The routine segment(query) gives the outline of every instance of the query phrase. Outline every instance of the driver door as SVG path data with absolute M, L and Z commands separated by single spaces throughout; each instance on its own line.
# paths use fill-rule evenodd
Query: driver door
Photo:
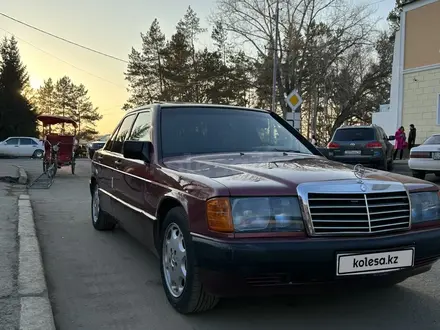
M 5 143 L 1 145 L 0 148 L 0 154 L 7 156 L 19 156 L 19 138 L 9 138 L 3 142 Z

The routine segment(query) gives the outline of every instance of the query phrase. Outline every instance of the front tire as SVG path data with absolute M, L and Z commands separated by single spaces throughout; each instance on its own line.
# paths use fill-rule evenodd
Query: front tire
M 96 184 L 93 191 L 91 203 L 91 214 L 93 227 L 97 230 L 100 231 L 112 230 L 115 226 L 115 222 L 110 219 L 110 216 L 101 210 L 98 185 Z
M 182 207 L 175 207 L 168 212 L 162 224 L 162 229 L 160 235 L 160 243 L 159 250 L 161 269 L 161 276 L 163 287 L 169 302 L 175 310 L 182 314 L 186 314 L 197 313 L 209 310 L 215 307 L 219 301 L 218 297 L 210 294 L 205 291 L 199 277 L 199 268 L 196 266 L 194 246 L 188 228 L 188 219 L 186 213 Z

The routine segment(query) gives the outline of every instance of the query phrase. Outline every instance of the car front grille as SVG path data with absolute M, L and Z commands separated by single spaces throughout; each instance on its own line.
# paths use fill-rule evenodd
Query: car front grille
M 323 235 L 371 234 L 384 233 L 408 229 L 410 228 L 410 205 L 408 195 L 406 191 L 394 191 L 396 192 L 366 193 L 339 193 L 335 194 L 323 193 L 308 193 L 308 203 L 314 234 L 318 236 Z

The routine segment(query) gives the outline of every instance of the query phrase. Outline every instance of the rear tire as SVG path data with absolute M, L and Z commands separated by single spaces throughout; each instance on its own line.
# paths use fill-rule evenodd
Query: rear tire
M 33 154 L 32 158 L 36 158 L 39 159 L 43 158 L 44 153 L 43 150 L 37 149 L 39 150 L 35 150 Z
M 420 171 L 414 170 L 412 171 L 413 177 L 414 177 L 418 179 L 424 180 L 426 176 L 426 172 L 424 171 Z
M 175 310 L 182 314 L 200 313 L 212 309 L 217 305 L 219 298 L 205 291 L 202 283 L 199 277 L 199 269 L 195 262 L 195 254 L 194 247 L 188 227 L 188 219 L 185 210 L 180 207 L 175 207 L 168 212 L 161 226 L 159 251 L 161 276 L 163 287 L 168 300 Z M 178 250 L 176 255 L 177 265 L 176 269 L 181 269 L 182 260 L 185 259 L 184 268 L 186 270 L 183 287 L 180 292 L 173 291 L 170 284 L 173 271 L 170 268 L 173 251 L 168 244 L 174 236 L 170 234 L 170 229 L 174 229 L 181 239 L 184 252 Z
M 92 223 L 95 229 L 99 231 L 105 231 L 114 229 L 116 223 L 106 213 L 101 210 L 99 195 L 98 185 L 96 184 L 94 188 L 91 200 L 91 211 Z

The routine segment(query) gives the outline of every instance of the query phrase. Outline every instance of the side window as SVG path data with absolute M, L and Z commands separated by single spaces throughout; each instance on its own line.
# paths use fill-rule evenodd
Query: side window
M 36 144 L 32 139 L 26 138 L 20 138 L 20 145 L 32 145 Z
M 151 130 L 152 116 L 151 112 L 141 112 L 137 117 L 130 134 L 129 140 L 142 141 L 151 141 L 151 134 L 150 136 Z
M 130 115 L 123 119 L 123 121 L 119 129 L 112 142 L 111 151 L 117 153 L 122 153 L 122 150 L 123 142 L 127 139 L 131 129 L 133 122 L 135 118 L 135 115 Z
M 7 145 L 18 145 L 19 143 L 19 139 L 17 138 L 10 138 L 12 139 L 8 139 L 6 142 Z

